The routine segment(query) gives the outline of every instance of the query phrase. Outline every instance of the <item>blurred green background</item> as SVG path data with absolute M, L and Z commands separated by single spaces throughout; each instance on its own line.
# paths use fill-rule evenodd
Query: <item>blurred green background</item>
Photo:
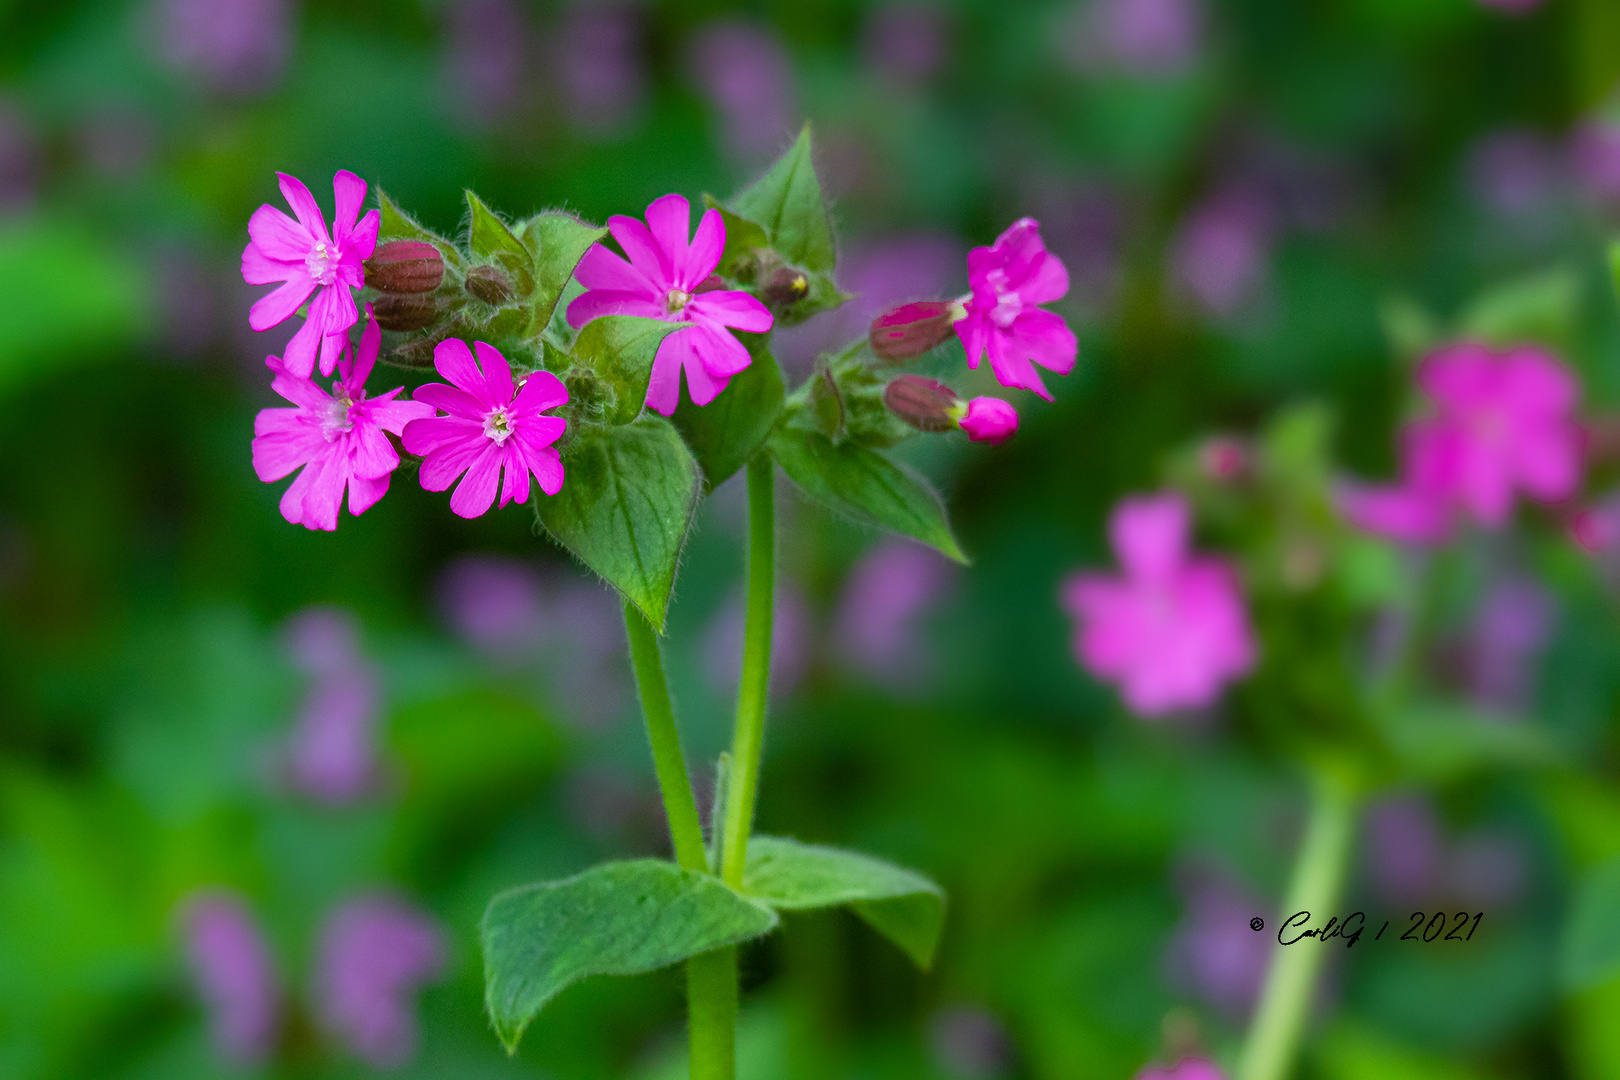
M 331 173 L 350 168 L 441 232 L 457 229 L 466 186 L 510 216 L 561 205 L 598 221 L 669 192 L 730 194 L 812 120 L 842 239 L 839 278 L 859 302 L 778 337 L 783 365 L 799 377 L 887 303 L 963 292 L 965 252 L 1028 213 L 1070 268 L 1082 359 L 1051 405 L 1020 395 L 1023 430 L 1003 449 L 927 446 L 915 458 L 945 491 L 973 567 L 961 570 L 789 499 L 783 504 L 777 678 L 759 812 L 761 830 L 864 849 L 931 873 L 952 901 L 940 959 L 926 976 L 846 913 L 803 916 L 745 954 L 744 1077 L 1113 1080 L 1184 1051 L 1231 1054 L 1267 954 L 1247 920 L 1275 910 L 1299 834 L 1304 788 L 1291 763 L 1245 735 L 1255 693 L 1206 715 L 1146 725 L 1074 664 L 1056 587 L 1070 569 L 1109 562 L 1102 521 L 1119 496 L 1160 486 L 1167 456 L 1212 433 L 1251 431 L 1283 406 L 1319 402 L 1337 419 L 1332 452 L 1347 472 L 1388 475 L 1410 354 L 1444 328 L 1505 318 L 1557 348 L 1581 373 L 1589 410 L 1620 405 L 1620 330 L 1603 252 L 1620 203 L 1620 131 L 1605 117 L 1620 70 L 1620 8 L 1610 0 L 1152 0 L 551 4 L 518 0 L 64 0 L 0 7 L 0 1077 L 171 1080 L 232 1075 L 581 1078 L 682 1076 L 680 973 L 590 981 L 559 998 L 509 1061 L 483 1021 L 476 921 L 495 890 L 667 848 L 612 597 L 508 509 L 465 523 L 404 475 L 381 505 L 326 535 L 287 525 L 248 462 L 254 411 L 275 404 L 262 363 L 293 328 L 252 335 L 238 265 L 249 215 L 290 171 L 328 205 Z M 1620 1077 L 1620 963 L 1562 977 L 1568 911 L 1618 912 L 1620 639 L 1611 572 L 1544 526 L 1493 538 L 1458 555 L 1452 622 L 1433 658 L 1436 684 L 1544 733 L 1560 752 L 1532 766 L 1469 772 L 1383 794 L 1368 813 L 1347 903 L 1401 928 L 1416 908 L 1487 912 L 1470 948 L 1363 946 L 1333 959 L 1301 1070 L 1328 1080 Z M 706 503 L 684 561 L 665 652 L 694 774 L 706 780 L 727 738 L 739 647 L 743 502 L 735 480 Z M 325 927 L 348 899 L 382 894 L 416 914 L 441 961 L 378 990 L 406 1027 L 368 1060 L 333 1024 Z M 262 934 L 278 1019 L 234 1051 L 211 1026 L 193 917 L 197 896 L 228 897 Z M 349 733 L 354 777 L 323 786 L 303 772 L 323 722 Z M 1518 651 L 1483 652 L 1480 610 L 1504 588 L 1520 590 Z M 309 642 L 350 638 L 342 672 L 312 661 Z M 956 388 L 989 392 L 984 371 Z

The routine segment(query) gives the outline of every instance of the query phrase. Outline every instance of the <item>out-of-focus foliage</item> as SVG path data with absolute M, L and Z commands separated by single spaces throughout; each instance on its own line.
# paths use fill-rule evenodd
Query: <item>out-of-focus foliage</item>
M 1588 500 L 1615 482 L 1601 418 L 1620 404 L 1620 329 L 1607 253 L 1620 196 L 1610 110 L 1620 73 L 1620 18 L 1606 0 L 1238 0 L 734 4 L 399 0 L 83 0 L 0 7 L 0 1012 L 0 1076 L 179 1080 L 243 1074 L 222 1057 L 186 955 L 188 904 L 211 889 L 239 898 L 262 931 L 281 1009 L 260 1075 L 338 1077 L 370 1072 L 328 986 L 334 912 L 378 893 L 419 913 L 443 936 L 443 963 L 401 999 L 421 1028 L 395 1076 L 681 1076 L 679 976 L 593 977 L 560 992 L 508 1060 L 484 1017 L 477 922 L 502 888 L 667 851 L 613 599 L 511 508 L 465 524 L 403 472 L 384 501 L 327 536 L 287 525 L 248 462 L 254 411 L 275 404 L 262 362 L 286 337 L 249 333 L 238 266 L 247 218 L 286 170 L 322 193 L 333 170 L 351 168 L 445 237 L 467 230 L 466 187 L 519 220 L 559 207 L 598 222 L 677 189 L 694 201 L 739 190 L 813 120 L 842 243 L 835 283 L 857 300 L 777 334 L 772 347 L 790 391 L 889 302 L 959 296 L 966 252 L 1028 213 L 1069 268 L 1081 359 L 1050 405 L 1019 393 L 1020 433 L 995 452 L 935 438 L 910 457 L 945 495 L 967 569 L 798 500 L 781 506 L 776 682 L 758 817 L 762 832 L 870 852 L 928 873 L 950 896 L 943 941 L 927 975 L 849 911 L 788 912 L 788 931 L 744 955 L 743 1077 L 1127 1078 L 1146 1061 L 1194 1049 L 1230 1058 L 1267 954 L 1247 920 L 1275 911 L 1296 843 L 1304 792 L 1296 756 L 1323 745 L 1380 746 L 1385 755 L 1345 902 L 1391 928 L 1332 963 L 1303 1069 L 1331 1080 L 1616 1076 L 1620 1050 L 1617 566 L 1568 542 L 1562 508 L 1522 510 L 1517 525 L 1422 557 L 1345 531 L 1326 497 L 1340 475 L 1391 476 L 1394 426 L 1412 411 L 1411 362 L 1457 334 L 1551 346 L 1579 372 L 1594 441 Z M 1174 482 L 1199 506 L 1199 543 L 1242 564 L 1263 666 L 1209 714 L 1145 725 L 1076 667 L 1056 590 L 1067 571 L 1110 561 L 1102 523 L 1118 498 Z M 742 499 L 735 479 L 706 499 L 683 552 L 664 655 L 695 776 L 708 778 L 726 740 L 741 641 Z M 370 702 L 359 782 L 340 790 L 307 779 L 301 739 L 343 713 L 344 692 Z M 1544 633 L 1509 659 L 1481 647 L 1491 597 L 1527 587 Z M 297 643 L 310 607 L 340 610 L 358 634 L 350 667 L 315 670 Z M 1416 910 L 1486 912 L 1467 946 L 1393 941 Z M 965 395 L 998 391 L 987 369 L 964 377 L 954 341 L 918 365 Z M 1227 484 L 1200 462 L 1217 434 L 1233 436 L 1249 471 Z M 920 489 L 911 530 L 950 546 Z M 818 235 L 799 238 L 807 270 L 829 254 Z M 422 380 L 387 368 L 374 387 Z

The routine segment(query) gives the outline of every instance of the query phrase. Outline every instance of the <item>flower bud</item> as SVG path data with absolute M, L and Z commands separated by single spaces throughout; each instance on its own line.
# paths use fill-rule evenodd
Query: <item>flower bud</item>
M 431 337 L 410 339 L 391 349 L 383 358 L 387 362 L 396 366 L 419 369 L 431 369 L 434 365 L 434 355 L 437 342 Z
M 479 300 L 491 305 L 501 305 L 511 300 L 515 294 L 515 288 L 511 277 L 502 269 L 493 265 L 480 265 L 469 268 L 466 275 L 465 283 L 466 291 Z
M 927 301 L 904 304 L 891 309 L 872 321 L 869 334 L 872 350 L 880 359 L 892 362 L 909 360 L 923 355 L 952 336 L 955 321 L 961 314 L 958 304 L 942 301 Z
M 395 293 L 426 293 L 437 289 L 442 282 L 444 274 L 444 261 L 437 248 L 429 242 L 411 240 L 397 240 L 380 244 L 364 265 L 365 283 L 379 290 Z
M 973 399 L 954 412 L 960 412 L 959 425 L 972 441 L 997 445 L 1009 438 L 1017 431 L 1018 417 L 1013 406 L 998 397 L 980 396 Z
M 1203 441 L 1198 450 L 1198 463 L 1200 471 L 1208 478 L 1218 483 L 1229 483 L 1240 479 L 1247 475 L 1251 465 L 1249 448 L 1243 441 L 1231 436 L 1216 436 Z
M 382 329 L 393 331 L 410 331 L 425 328 L 437 320 L 440 310 L 436 300 L 431 294 L 384 293 L 373 300 L 371 306 L 374 319 Z
M 947 432 L 958 426 L 958 418 L 952 413 L 963 404 L 949 388 L 931 379 L 910 374 L 900 376 L 887 386 L 884 393 L 884 401 L 889 410 L 910 425 L 928 433 Z
M 805 272 L 786 266 L 782 266 L 775 270 L 769 277 L 761 290 L 761 299 L 771 307 L 784 307 L 803 299 L 809 293 L 809 281 Z

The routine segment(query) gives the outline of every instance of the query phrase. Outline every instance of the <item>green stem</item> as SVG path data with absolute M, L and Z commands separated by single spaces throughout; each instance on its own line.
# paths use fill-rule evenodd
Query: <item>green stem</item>
M 1235 1080 L 1286 1080 L 1313 1000 L 1316 981 L 1325 955 L 1325 943 L 1310 937 L 1274 948 L 1263 991 L 1244 1045 Z M 1278 927 L 1297 912 L 1310 912 L 1311 918 L 1287 931 L 1292 939 L 1300 929 L 1321 927 L 1333 913 L 1331 909 L 1339 897 L 1353 836 L 1356 799 L 1350 784 L 1341 776 L 1324 769 L 1313 772 L 1311 812 Z
M 739 998 L 738 981 L 737 947 L 731 946 L 695 956 L 687 962 L 690 1065 L 690 1080 L 735 1080 L 735 1032 Z
M 749 536 L 744 644 L 722 840 L 721 877 L 735 889 L 742 883 L 756 797 L 763 741 L 772 633 L 774 564 L 774 461 L 762 453 L 748 463 Z
M 706 871 L 707 863 L 701 821 L 689 779 L 664 675 L 656 633 L 641 611 L 627 602 L 625 608 L 625 621 L 632 659 L 645 716 L 648 736 L 658 781 L 670 829 L 676 861 L 685 869 Z

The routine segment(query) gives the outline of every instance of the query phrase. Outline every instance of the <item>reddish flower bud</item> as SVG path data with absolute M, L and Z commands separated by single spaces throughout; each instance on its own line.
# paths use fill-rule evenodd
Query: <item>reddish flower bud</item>
M 952 390 L 934 380 L 914 375 L 902 375 L 888 385 L 884 393 L 884 401 L 889 410 L 909 424 L 927 433 L 941 433 L 950 431 L 958 426 L 957 410 L 964 405 Z
M 440 310 L 436 299 L 430 294 L 383 293 L 372 302 L 372 313 L 379 327 L 392 331 L 409 331 L 425 328 L 437 320 Z
M 943 301 L 926 301 L 900 305 L 880 315 L 872 322 L 869 336 L 873 352 L 881 359 L 892 362 L 912 359 L 923 355 L 949 338 L 953 334 L 954 323 L 962 314 L 960 304 Z
M 771 274 L 761 290 L 761 300 L 774 307 L 784 307 L 804 298 L 809 293 L 809 281 L 805 272 L 786 266 L 781 266 Z
M 388 363 L 406 368 L 431 369 L 434 365 L 434 354 L 437 343 L 432 337 L 425 337 L 408 340 L 390 350 L 383 358 Z
M 1241 440 L 1230 436 L 1216 436 L 1206 440 L 1198 449 L 1198 462 L 1200 470 L 1210 479 L 1219 483 L 1227 483 L 1240 479 L 1248 473 L 1251 464 L 1249 447 Z
M 396 240 L 379 245 L 370 259 L 366 260 L 364 267 L 366 284 L 383 291 L 397 293 L 425 293 L 437 289 L 442 282 L 444 274 L 443 258 L 435 246 L 424 241 L 408 240 Z
M 502 269 L 493 265 L 482 265 L 472 267 L 467 271 L 465 285 L 467 292 L 483 302 L 498 306 L 511 300 L 515 294 L 515 287 L 511 277 Z

